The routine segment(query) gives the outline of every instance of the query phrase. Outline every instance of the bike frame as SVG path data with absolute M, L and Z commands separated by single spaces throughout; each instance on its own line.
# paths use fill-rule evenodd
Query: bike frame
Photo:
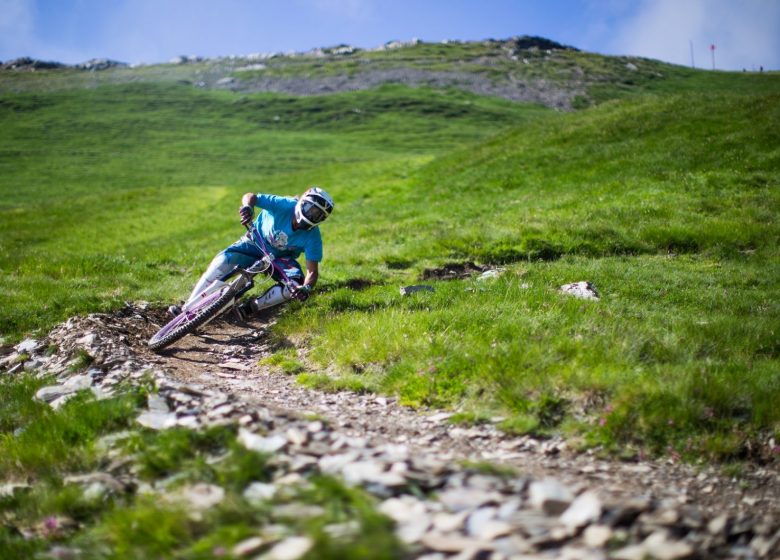
M 192 301 L 184 306 L 180 315 L 163 327 L 158 335 L 163 336 L 177 328 L 184 323 L 191 321 L 197 316 L 198 312 L 218 300 L 225 293 L 223 289 L 227 287 L 229 289 L 237 284 L 230 285 L 225 282 L 237 273 L 243 278 L 244 284 L 239 287 L 229 303 L 218 313 L 213 316 L 216 317 L 235 304 L 240 297 L 254 286 L 254 276 L 263 273 L 268 273 L 269 277 L 273 277 L 275 271 L 284 285 L 291 291 L 298 284 L 289 278 L 283 268 L 276 264 L 275 259 L 268 249 L 262 237 L 254 226 L 249 224 L 245 226 L 247 230 L 247 239 L 256 247 L 263 257 L 247 268 L 236 266 L 229 272 L 212 283 Z M 255 265 L 261 261 L 269 262 L 269 266 L 261 270 L 255 269 Z M 208 323 L 211 319 L 203 324 Z
M 276 264 L 275 258 L 268 249 L 262 237 L 254 226 L 255 225 L 245 224 L 248 233 L 247 237 L 250 242 L 256 247 L 270 264 L 272 269 L 279 274 L 283 284 L 290 290 L 298 284 L 289 278 L 282 267 Z M 236 271 L 234 269 L 227 277 L 231 276 Z M 272 272 L 269 276 L 273 276 Z

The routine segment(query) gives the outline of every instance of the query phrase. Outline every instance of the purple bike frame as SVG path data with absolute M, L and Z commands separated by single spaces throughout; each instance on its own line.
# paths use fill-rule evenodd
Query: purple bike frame
M 249 239 L 269 261 L 274 271 L 278 272 L 284 283 L 288 288 L 297 287 L 298 284 L 290 279 L 282 268 L 277 264 L 275 259 L 268 249 L 262 237 L 253 225 L 246 224 L 245 226 L 247 230 Z

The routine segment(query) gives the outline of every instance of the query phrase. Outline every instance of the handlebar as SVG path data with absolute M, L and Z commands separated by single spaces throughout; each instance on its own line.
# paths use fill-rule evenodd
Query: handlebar
M 265 243 L 261 235 L 259 235 L 254 225 L 251 222 L 247 224 L 242 224 L 246 229 L 248 234 L 248 238 L 255 246 L 268 260 L 273 270 L 277 272 L 282 279 L 283 283 L 292 291 L 300 285 L 288 277 L 283 268 L 276 264 L 275 258 L 266 247 Z

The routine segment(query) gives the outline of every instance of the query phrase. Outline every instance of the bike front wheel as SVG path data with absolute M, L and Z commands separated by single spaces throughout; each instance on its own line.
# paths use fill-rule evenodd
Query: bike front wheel
M 154 351 L 160 350 L 194 331 L 214 318 L 233 304 L 237 293 L 231 283 L 211 294 L 187 310 L 178 315 L 159 330 L 148 342 L 149 348 Z

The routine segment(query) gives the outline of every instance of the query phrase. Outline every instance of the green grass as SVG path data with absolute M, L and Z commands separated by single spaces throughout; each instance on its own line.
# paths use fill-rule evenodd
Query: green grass
M 297 358 L 297 353 L 294 348 L 290 348 L 281 350 L 265 358 L 261 359 L 258 363 L 262 365 L 270 366 L 279 370 L 287 374 L 298 374 L 305 371 L 305 367 Z
M 132 421 L 144 402 L 143 390 L 129 391 L 117 398 L 96 402 L 87 390 L 56 410 L 31 398 L 42 382 L 31 376 L 5 377 L 0 380 L 4 406 L 0 410 L 0 480 L 30 485 L 0 498 L 0 558 L 31 558 L 56 546 L 89 552 L 89 558 L 124 558 L 157 557 L 197 558 L 232 557 L 231 548 L 245 538 L 267 533 L 265 550 L 281 537 L 306 534 L 315 542 L 311 558 L 398 558 L 404 553 L 394 535 L 391 521 L 376 512 L 376 500 L 360 489 L 347 487 L 335 479 L 320 476 L 280 490 L 273 499 L 258 503 L 245 500 L 241 493 L 252 481 L 270 482 L 279 466 L 272 464 L 271 457 L 249 451 L 236 441 L 235 426 L 214 428 L 198 432 L 177 428 L 161 432 L 142 429 Z M 156 493 L 134 491 L 93 494 L 78 484 L 65 482 L 66 476 L 101 470 L 117 457 L 129 462 L 132 475 L 156 489 Z M 182 486 L 192 483 L 217 484 L 225 490 L 225 500 L 198 516 L 175 496 Z M 282 515 L 275 506 L 316 508 L 311 517 Z M 340 537 L 330 530 L 340 525 L 354 528 Z M 114 436 L 113 445 L 99 439 L 104 435 Z
M 358 233 L 336 249 L 346 262 L 355 256 L 387 271 L 387 284 L 360 292 L 336 287 L 312 305 L 286 317 L 279 328 L 310 343 L 323 366 L 337 365 L 343 374 L 331 386 L 396 393 L 408 404 L 455 407 L 467 410 L 480 406 L 511 415 L 503 426 L 513 432 L 565 431 L 610 446 L 630 443 L 656 453 L 671 447 L 695 456 L 740 457 L 780 429 L 780 418 L 771 405 L 780 395 L 777 361 L 778 225 L 780 169 L 778 95 L 719 95 L 658 97 L 612 104 L 585 113 L 536 122 L 471 148 L 438 158 L 415 173 L 399 204 L 388 204 L 395 194 L 382 198 L 366 213 L 383 218 L 367 226 L 347 226 Z M 398 282 L 408 280 L 390 263 L 405 262 L 417 273 L 426 265 L 452 259 L 511 265 L 505 278 L 493 284 L 437 284 L 437 292 L 403 299 L 397 293 Z M 553 292 L 561 284 L 586 279 L 594 282 L 605 296 L 598 304 L 568 300 Z M 326 377 L 307 375 L 304 380 L 317 388 L 328 386 Z
M 250 189 L 294 194 L 313 182 L 326 182 L 328 169 L 356 169 L 353 180 L 370 181 L 373 174 L 397 173 L 419 164 L 420 158 L 511 124 L 525 121 L 545 111 L 453 92 L 438 93 L 389 88 L 376 92 L 311 99 L 264 95 L 248 96 L 193 91 L 185 86 L 112 86 L 88 92 L 74 91 L 45 94 L 4 96 L 0 103 L 0 188 L 4 194 L 0 207 L 1 333 L 15 333 L 46 326 L 86 309 L 110 309 L 131 298 L 158 299 L 172 298 L 199 273 L 203 262 L 240 233 L 231 214 L 238 196 Z M 333 185 L 334 193 L 346 204 L 350 190 Z M 364 108 L 354 122 L 342 122 L 355 106 Z M 220 225 L 205 232 L 200 224 L 204 216 Z M 277 125 L 272 118 L 280 113 L 284 117 Z
M 778 435 L 780 418 L 769 404 L 778 398 L 777 326 L 780 154 L 780 81 L 779 76 L 695 71 L 643 59 L 606 57 L 566 51 L 527 52 L 528 65 L 483 45 L 425 45 L 344 59 L 342 63 L 415 64 L 434 61 L 443 67 L 515 64 L 514 71 L 563 83 L 582 70 L 586 109 L 568 114 L 459 92 L 386 86 L 376 90 L 306 98 L 205 91 L 161 80 L 163 68 L 139 69 L 138 78 L 158 83 L 111 84 L 84 90 L 75 76 L 52 74 L 51 89 L 44 78 L 24 76 L 0 98 L 0 334 L 13 340 L 47 328 L 75 313 L 118 308 L 126 300 L 165 301 L 182 297 L 214 253 L 237 237 L 236 205 L 246 190 L 292 194 L 319 183 L 337 198 L 336 213 L 324 227 L 325 249 L 320 293 L 305 306 L 289 305 L 273 331 L 277 341 L 306 344 L 321 371 L 306 370 L 298 379 L 321 389 L 374 390 L 397 394 L 408 404 L 452 407 L 466 419 L 504 415 L 507 432 L 565 433 L 590 443 L 731 459 Z M 423 269 L 453 261 L 474 261 L 508 268 L 499 281 L 435 283 L 436 293 L 400 298 L 397 287 L 417 282 Z M 555 293 L 560 284 L 588 279 L 604 294 L 601 302 L 579 302 Z M 306 59 L 273 59 L 272 65 L 323 63 Z M 271 365 L 298 369 L 282 352 Z
M 95 401 L 89 392 L 83 392 L 65 403 L 60 411 L 53 411 L 49 405 L 33 399 L 35 392 L 46 382 L 30 377 L 24 377 L 18 380 L 5 376 L 0 379 L 0 392 L 3 396 L 3 405 L 0 409 L 0 476 L 4 479 L 31 476 L 49 479 L 73 470 L 87 469 L 96 465 L 97 458 L 93 444 L 100 435 L 127 427 L 134 417 L 137 404 L 143 397 L 140 390 L 132 390 L 115 399 L 104 401 Z

